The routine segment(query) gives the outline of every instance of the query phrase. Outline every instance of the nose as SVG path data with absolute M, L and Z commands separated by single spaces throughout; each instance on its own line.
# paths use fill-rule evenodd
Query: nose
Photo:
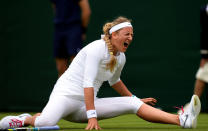
M 131 41 L 132 41 L 133 37 L 132 35 L 129 35 L 128 39 Z

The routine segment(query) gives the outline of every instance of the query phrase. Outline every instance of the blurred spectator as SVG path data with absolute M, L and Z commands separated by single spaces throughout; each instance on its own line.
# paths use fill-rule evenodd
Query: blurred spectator
M 200 16 L 201 32 L 201 49 L 200 51 L 201 55 L 201 59 L 200 66 L 196 75 L 196 80 L 195 85 L 194 94 L 198 95 L 200 98 L 204 90 L 206 83 L 208 83 L 208 5 L 207 5 L 203 7 L 202 7 L 200 11 Z
M 58 73 L 59 78 L 65 71 L 68 68 L 69 64 L 73 59 L 82 47 L 82 42 L 85 40 L 86 36 L 86 31 L 89 21 L 91 12 L 88 0 L 51 0 L 55 15 L 54 22 L 55 29 L 54 38 L 54 55 L 56 63 L 56 66 Z

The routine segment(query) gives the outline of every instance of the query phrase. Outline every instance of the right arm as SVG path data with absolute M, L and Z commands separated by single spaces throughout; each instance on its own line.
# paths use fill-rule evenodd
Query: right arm
M 94 129 L 99 130 L 100 128 L 98 124 L 96 111 L 94 103 L 94 82 L 96 78 L 100 61 L 102 56 L 102 53 L 100 53 L 100 50 L 94 47 L 95 48 L 88 48 L 86 52 L 85 64 L 84 75 L 83 83 L 84 91 L 84 100 L 85 98 L 86 111 L 88 119 L 88 124 L 86 128 L 84 129 L 89 130 L 90 130 Z
M 90 88 L 84 88 L 84 94 L 85 98 L 86 110 L 89 111 L 97 111 L 95 110 L 94 101 L 94 88 L 92 87 L 88 87 Z M 88 118 L 88 124 L 86 128 L 84 129 L 86 130 L 90 130 L 94 129 L 99 130 L 101 129 L 98 123 L 97 118 L 98 117 L 91 117 L 93 118 Z

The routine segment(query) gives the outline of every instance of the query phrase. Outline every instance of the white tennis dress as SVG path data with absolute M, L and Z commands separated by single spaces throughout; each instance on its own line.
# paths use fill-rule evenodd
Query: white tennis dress
M 116 83 L 120 81 L 120 75 L 126 61 L 124 53 L 120 52 L 116 54 L 117 62 L 113 72 L 110 72 L 110 70 L 106 70 L 106 63 L 108 63 L 110 59 L 110 55 L 105 41 L 102 39 L 93 42 L 84 47 L 77 55 L 66 71 L 58 80 L 55 85 L 50 97 L 49 101 L 39 117 L 36 118 L 35 122 L 35 126 L 49 126 L 56 125 L 58 121 L 62 118 L 69 121 L 78 122 L 87 122 L 86 110 L 85 106 L 84 97 L 84 88 L 93 87 L 94 91 L 95 100 L 94 102 L 97 113 L 98 119 L 104 119 L 113 117 L 124 114 L 131 113 L 136 113 L 140 107 L 143 103 L 141 100 L 135 97 L 122 97 L 100 98 L 96 98 L 97 93 L 99 89 L 104 81 L 108 81 L 110 85 L 114 85 Z

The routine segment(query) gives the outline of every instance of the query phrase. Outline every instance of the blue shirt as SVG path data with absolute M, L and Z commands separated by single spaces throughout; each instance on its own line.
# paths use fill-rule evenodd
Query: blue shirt
M 77 23 L 81 23 L 81 10 L 79 5 L 79 1 L 81 0 L 51 0 L 52 3 L 55 4 L 55 14 L 54 23 L 57 24 L 65 24 L 65 25 Z

